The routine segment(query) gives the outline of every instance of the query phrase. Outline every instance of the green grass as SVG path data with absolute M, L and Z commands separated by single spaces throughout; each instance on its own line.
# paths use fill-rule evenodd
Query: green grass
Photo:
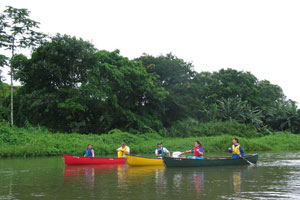
M 112 154 L 116 154 L 115 149 L 118 148 L 123 141 L 127 143 L 130 147 L 132 153 L 137 154 L 153 153 L 156 147 L 157 141 L 162 141 L 164 146 L 168 148 L 171 151 L 182 151 L 191 149 L 194 145 L 195 141 L 199 140 L 203 145 L 205 152 L 226 152 L 228 147 L 232 144 L 233 135 L 227 135 L 179 138 L 165 138 L 156 133 L 150 133 L 138 135 L 131 134 L 126 132 L 122 132 L 118 130 L 112 130 L 107 134 L 99 135 L 93 134 L 85 135 L 74 133 L 70 134 L 64 133 L 53 133 L 41 128 L 24 128 L 10 127 L 3 122 L 0 126 L 0 157 L 29 156 L 52 156 L 65 154 L 78 155 L 83 155 L 86 148 L 87 144 L 92 144 L 95 149 L 97 155 Z M 286 132 L 279 132 L 272 135 L 254 138 L 239 137 L 240 142 L 246 152 L 249 151 L 261 151 L 300 150 L 300 135 L 296 135 Z

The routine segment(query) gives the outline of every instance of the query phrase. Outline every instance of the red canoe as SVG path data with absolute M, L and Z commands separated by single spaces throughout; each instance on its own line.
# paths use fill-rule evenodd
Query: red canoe
M 66 165 L 87 165 L 104 164 L 123 164 L 125 163 L 125 159 L 123 158 L 104 158 L 86 157 L 82 157 L 66 155 L 63 155 L 65 162 Z

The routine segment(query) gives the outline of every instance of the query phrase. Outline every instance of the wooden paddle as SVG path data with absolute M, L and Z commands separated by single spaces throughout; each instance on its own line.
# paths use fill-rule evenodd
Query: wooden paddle
M 241 158 L 247 162 L 247 163 L 251 165 L 255 165 L 255 164 L 251 162 L 242 156 L 239 158 Z M 237 154 L 237 152 L 233 151 L 233 152 Z
M 246 159 L 247 158 L 241 157 L 243 159 L 249 164 L 251 165 L 255 165 L 255 164 Z

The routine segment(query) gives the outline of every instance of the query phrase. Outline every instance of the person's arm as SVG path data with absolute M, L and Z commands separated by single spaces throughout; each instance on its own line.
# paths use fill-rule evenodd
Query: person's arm
M 201 156 L 205 155 L 203 154 L 203 150 L 197 149 L 197 151 L 198 151 L 200 156 Z
M 124 152 L 125 154 L 129 155 L 130 153 L 130 148 L 128 146 Z
M 188 150 L 188 151 L 183 152 L 185 153 L 192 153 L 194 151 L 192 150 Z
M 240 147 L 241 157 L 244 157 L 244 151 L 241 145 Z
M 121 150 L 121 147 L 120 147 L 116 149 L 117 152 Z
M 228 150 L 229 153 L 232 153 L 232 147 L 229 147 Z
M 169 149 L 164 148 L 166 154 L 167 152 L 169 157 L 171 156 L 171 155 L 169 151 L 167 150 Z
M 91 150 L 92 156 L 93 158 L 95 156 L 94 149 Z
M 159 157 L 160 155 L 159 153 L 158 155 L 158 150 L 156 148 L 155 153 L 156 157 Z

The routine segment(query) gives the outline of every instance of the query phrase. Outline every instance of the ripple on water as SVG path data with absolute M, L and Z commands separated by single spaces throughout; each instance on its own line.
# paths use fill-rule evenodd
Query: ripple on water
M 0 171 L 0 174 L 12 174 L 14 172 L 12 170 L 6 171 L 8 170 L 2 170 L 4 171 Z
M 31 196 L 36 197 L 42 197 L 47 196 L 43 193 L 31 193 Z
M 264 191 L 260 191 L 262 192 L 245 192 L 237 193 L 231 196 L 221 196 L 222 199 L 226 199 L 239 200 L 243 199 L 244 200 L 253 200 L 255 199 L 260 200 L 281 199 L 298 199 L 300 198 L 295 198 L 296 196 L 297 195 L 282 193 L 284 192 L 282 192 Z
M 292 166 L 299 167 L 300 169 L 300 160 L 275 160 L 277 161 L 267 162 L 261 162 L 260 161 L 259 166 Z
M 30 170 L 21 170 L 18 172 L 25 173 L 30 172 Z
M 4 196 L 0 196 L 0 200 L 12 200 L 10 199 L 18 200 L 15 196 L 11 195 L 2 195 Z

